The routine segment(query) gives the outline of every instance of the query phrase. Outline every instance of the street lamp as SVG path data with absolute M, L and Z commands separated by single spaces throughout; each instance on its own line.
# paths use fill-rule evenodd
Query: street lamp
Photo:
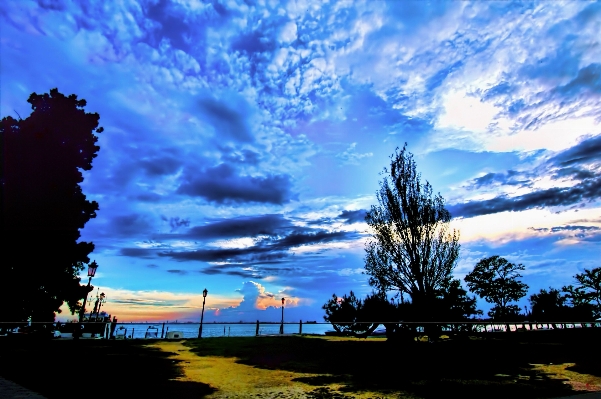
M 98 300 L 98 307 L 96 313 L 96 320 L 98 319 L 100 311 L 101 306 L 105 303 L 106 303 L 106 295 L 103 293 L 101 293 Z
M 204 311 L 206 297 L 208 293 L 208 290 L 205 288 L 203 291 L 203 305 L 202 309 L 200 325 L 199 329 L 199 333 L 198 338 L 202 338 L 202 327 L 203 323 Z
M 283 298 L 281 299 L 282 303 L 282 316 L 280 328 L 280 334 L 283 334 L 284 330 L 283 324 L 284 322 L 284 308 L 285 298 Z
M 88 294 L 93 288 L 90 284 L 91 284 L 91 280 L 95 275 L 98 265 L 94 260 L 88 267 L 88 273 L 89 280 L 87 286 L 86 294 L 83 302 L 79 317 L 79 321 L 82 322 L 85 314 L 85 304 L 87 300 Z

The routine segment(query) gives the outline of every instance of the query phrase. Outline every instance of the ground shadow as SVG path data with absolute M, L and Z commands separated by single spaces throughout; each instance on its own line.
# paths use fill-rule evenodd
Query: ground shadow
M 136 341 L 71 340 L 30 339 L 23 337 L 17 340 L 3 336 L 0 340 L 0 376 L 41 394 L 49 399 L 58 398 L 154 397 L 175 398 L 200 398 L 216 391 L 207 384 L 172 380 L 183 375 L 178 361 L 169 359 L 169 354 L 153 348 L 144 347 L 145 342 Z
M 334 341 L 296 336 L 229 338 L 226 345 L 218 338 L 187 342 L 194 352 L 200 355 L 235 357 L 239 358 L 238 362 L 256 367 L 319 374 L 313 377 L 301 377 L 295 380 L 318 387 L 336 383 L 346 385 L 338 394 L 366 391 L 402 392 L 419 397 L 428 398 L 446 397 L 450 391 L 462 398 L 498 398 L 513 397 L 546 398 L 571 395 L 575 393 L 570 386 L 534 369 L 530 364 L 576 363 L 575 368 L 586 364 L 586 373 L 598 375 L 599 369 L 597 355 L 601 350 L 599 339 L 571 339 L 560 342 L 538 342 L 532 334 L 525 340 L 515 339 L 515 335 L 510 339 L 498 338 L 442 341 L 433 343 L 421 342 L 392 343 L 377 339 L 345 341 Z

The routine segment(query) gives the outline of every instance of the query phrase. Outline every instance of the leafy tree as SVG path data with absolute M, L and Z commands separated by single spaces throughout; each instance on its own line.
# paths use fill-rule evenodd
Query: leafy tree
M 577 274 L 573 277 L 578 281 L 578 286 L 575 287 L 571 285 L 563 287 L 563 291 L 567 293 L 567 297 L 572 303 L 574 307 L 581 307 L 590 309 L 594 318 L 597 319 L 601 317 L 601 267 L 598 267 L 591 270 L 585 269 L 584 273 Z
M 385 309 L 385 305 L 382 301 L 386 302 L 385 298 L 378 294 L 372 294 L 367 296 L 365 300 L 358 299 L 351 290 L 348 296 L 345 294 L 342 298 L 338 298 L 336 294 L 333 294 L 332 298 L 321 307 L 327 312 L 323 320 L 330 322 L 335 330 L 340 333 L 367 336 L 376 329 L 380 322 L 379 317 L 384 317 Z
M 78 242 L 80 230 L 90 218 L 94 218 L 99 207 L 95 201 L 87 201 L 79 184 L 83 181 L 82 170 L 90 170 L 99 149 L 95 132 L 100 133 L 103 129 L 98 127 L 99 114 L 85 113 L 86 101 L 73 94 L 67 97 L 54 88 L 47 94 L 31 94 L 28 100 L 33 110 L 29 117 L 17 120 L 9 116 L 0 120 L 0 133 L 2 145 L 1 195 L 2 205 L 3 261 L 0 266 L 0 296 L 4 305 L 0 321 L 23 321 L 30 317 L 35 321 L 54 321 L 54 312 L 66 301 L 72 313 L 78 311 L 88 288 L 80 284 L 79 273 L 90 260 L 87 255 L 95 249 L 92 242 Z
M 510 303 L 517 301 L 526 295 L 528 286 L 517 279 L 522 277 L 518 272 L 525 269 L 522 264 L 514 264 L 499 256 L 493 256 L 481 259 L 476 265 L 473 271 L 466 275 L 465 280 L 470 290 L 475 293 L 488 302 L 495 305 L 487 314 L 495 320 L 509 320 L 519 317 L 520 310 L 517 305 Z
M 439 194 L 435 195 L 429 182 L 422 184 L 412 154 L 406 151 L 406 143 L 401 151 L 397 150 L 391 157 L 390 170 L 384 169 L 384 178 L 380 183 L 380 188 L 377 194 L 379 205 L 373 206 L 366 216 L 366 221 L 372 232 L 372 238 L 366 245 L 365 272 L 370 276 L 369 283 L 379 291 L 386 292 L 395 290 L 409 295 L 417 316 L 427 318 L 433 314 L 433 309 L 441 303 L 436 298 L 450 279 L 459 254 L 458 231 L 448 232 L 448 226 L 452 215 L 444 208 L 444 200 Z
M 441 301 L 441 305 L 437 307 L 441 311 L 437 316 L 437 320 L 442 321 L 457 321 L 466 320 L 483 313 L 481 310 L 477 309 L 477 305 L 476 298 L 468 296 L 466 291 L 461 285 L 460 279 L 449 279 L 443 286 L 439 294 L 439 300 Z
M 536 294 L 531 295 L 529 299 L 532 307 L 532 318 L 537 321 L 547 322 L 550 321 L 589 321 L 593 319 L 593 309 L 591 305 L 587 303 L 582 303 L 572 301 L 569 292 L 562 291 L 550 287 L 549 290 L 542 289 Z
M 532 294 L 529 299 L 532 309 L 532 318 L 537 321 L 562 321 L 566 313 L 567 304 L 566 306 L 567 298 L 558 290 L 550 287 L 549 290 L 542 289 L 536 294 Z

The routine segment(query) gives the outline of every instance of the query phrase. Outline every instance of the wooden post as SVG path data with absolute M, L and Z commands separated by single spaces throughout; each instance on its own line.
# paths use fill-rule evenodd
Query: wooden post
M 161 339 L 165 338 L 164 337 L 165 327 L 165 322 L 162 323 Z
M 134 333 L 135 329 L 133 327 L 132 330 L 131 338 L 134 339 Z
M 256 325 L 256 336 L 260 335 L 259 334 L 259 320 L 257 320 Z
M 299 325 L 299 335 L 302 335 L 302 320 L 301 318 Z

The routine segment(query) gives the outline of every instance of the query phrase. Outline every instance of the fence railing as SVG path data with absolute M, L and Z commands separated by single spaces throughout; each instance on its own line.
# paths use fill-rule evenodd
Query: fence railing
M 80 336 L 84 338 L 105 338 L 114 337 L 126 339 L 131 338 L 197 338 L 200 323 L 178 322 L 113 322 L 106 320 L 77 323 L 57 323 L 44 322 L 0 322 L 0 334 L 5 335 L 15 333 L 42 331 L 52 332 L 61 331 L 60 337 Z M 503 332 L 518 332 L 542 330 L 559 330 L 601 328 L 601 320 L 595 321 L 570 322 L 562 321 L 548 322 L 530 321 L 508 322 L 472 320 L 455 322 L 443 321 L 417 322 L 395 321 L 336 322 L 337 325 L 360 325 L 364 327 L 355 329 L 365 331 L 370 325 L 372 330 L 381 327 L 371 335 L 384 335 L 384 329 L 391 326 L 418 335 L 434 331 L 441 333 L 457 333 L 480 334 Z M 286 334 L 336 334 L 331 322 L 265 322 L 257 321 L 255 322 L 241 322 L 203 323 L 203 337 L 260 336 Z

